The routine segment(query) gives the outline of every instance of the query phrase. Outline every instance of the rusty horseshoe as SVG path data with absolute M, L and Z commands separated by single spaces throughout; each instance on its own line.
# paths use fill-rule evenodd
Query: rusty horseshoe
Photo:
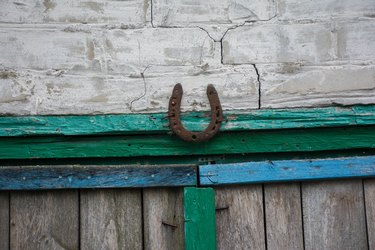
M 180 113 L 181 101 L 183 93 L 182 85 L 178 82 L 174 87 L 171 98 L 170 96 L 168 115 L 169 119 L 169 125 L 172 131 L 182 139 L 182 140 L 190 142 L 204 142 L 209 140 L 219 131 L 222 120 L 223 122 L 223 117 L 222 110 L 220 102 L 217 91 L 211 83 L 207 87 L 207 94 L 209 101 L 211 109 L 211 120 L 208 126 L 204 131 L 200 132 L 196 132 L 188 131 L 183 125 L 180 119 Z

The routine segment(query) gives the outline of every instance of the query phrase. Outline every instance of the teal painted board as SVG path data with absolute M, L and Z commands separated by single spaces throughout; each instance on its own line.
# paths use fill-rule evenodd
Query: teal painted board
M 185 228 L 185 250 L 212 250 L 216 249 L 216 229 L 215 206 L 215 199 L 214 190 L 211 188 L 204 188 L 186 187 L 184 190 L 184 206 Z
M 169 131 L 167 113 L 156 113 L 152 114 L 135 114 L 113 115 L 69 116 L 30 116 L 8 117 L 0 117 L 0 136 L 19 136 L 42 135 L 90 135 L 113 134 L 135 134 L 164 133 Z M 270 109 L 252 110 L 242 113 L 230 111 L 224 113 L 224 120 L 222 124 L 221 131 L 228 131 L 301 128 L 349 126 L 356 125 L 371 125 L 375 124 L 375 105 L 362 106 L 340 107 L 309 108 L 289 109 Z M 185 126 L 192 131 L 199 131 L 204 130 L 209 122 L 210 113 L 206 112 L 191 112 L 182 114 L 182 119 Z
M 22 166 L 0 167 L 0 190 L 23 190 L 46 189 L 61 189 L 84 188 L 126 188 L 176 186 L 191 186 L 196 185 L 197 178 L 196 175 L 196 166 L 192 165 L 178 166 L 102 166 L 63 165 L 58 166 Z
M 214 185 L 237 184 L 288 181 L 300 181 L 311 180 L 330 179 L 360 177 L 375 177 L 375 156 L 367 156 L 365 157 L 355 157 L 328 159 L 294 160 L 273 161 L 253 162 L 241 163 L 225 164 L 207 165 L 199 166 L 199 173 L 200 185 Z
M 14 137 L 0 137 L 0 159 L 24 159 L 47 158 L 79 158 L 102 157 L 130 157 L 153 156 L 179 156 L 259 153 L 292 152 L 307 152 L 329 150 L 362 149 L 368 149 L 375 148 L 375 126 L 354 126 L 350 127 L 271 130 L 261 130 L 218 133 L 212 140 L 204 143 L 193 143 L 185 142 L 174 135 L 122 135 L 88 136 Z

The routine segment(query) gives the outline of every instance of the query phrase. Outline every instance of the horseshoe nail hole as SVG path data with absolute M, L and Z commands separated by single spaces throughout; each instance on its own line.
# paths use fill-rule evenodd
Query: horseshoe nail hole
M 131 145 L 132 144 L 128 144 L 129 148 Z
M 219 110 L 219 106 L 216 106 L 216 110 Z
M 197 136 L 196 135 L 192 135 L 192 139 L 195 140 L 196 140 Z
M 213 125 L 212 130 L 215 130 L 216 128 L 216 126 L 214 126 Z
M 220 112 L 218 111 L 217 110 L 216 117 L 219 117 L 220 116 Z

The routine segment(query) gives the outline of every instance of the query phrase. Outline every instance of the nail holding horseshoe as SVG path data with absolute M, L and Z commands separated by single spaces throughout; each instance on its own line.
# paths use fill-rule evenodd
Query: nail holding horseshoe
M 189 142 L 205 142 L 213 138 L 220 128 L 223 117 L 222 110 L 218 94 L 216 90 L 213 85 L 209 84 L 207 87 L 207 94 L 209 101 L 211 109 L 211 120 L 208 126 L 204 131 L 200 132 L 196 132 L 188 131 L 183 125 L 180 119 L 180 113 L 181 101 L 183 93 L 182 85 L 178 82 L 174 87 L 169 103 L 168 118 L 169 116 L 169 125 L 172 131 L 183 140 Z

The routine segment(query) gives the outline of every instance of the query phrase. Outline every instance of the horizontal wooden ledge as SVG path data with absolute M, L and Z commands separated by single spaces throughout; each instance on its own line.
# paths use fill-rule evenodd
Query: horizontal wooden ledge
M 375 156 L 367 156 L 363 157 L 356 157 L 325 159 L 297 160 L 270 161 L 210 165 L 199 166 L 199 175 L 200 185 L 205 186 L 236 184 L 245 184 L 271 182 L 292 181 L 299 181 L 343 178 L 366 177 L 375 177 Z
M 0 136 L 6 137 L 11 136 L 50 135 L 91 135 L 114 134 L 141 134 L 169 132 L 167 113 L 159 113 L 157 114 L 135 114 L 113 115 L 71 116 L 40 116 L 0 117 Z M 339 107 L 311 108 L 285 109 L 268 109 L 254 110 L 244 113 L 240 113 L 232 111 L 224 112 L 225 119 L 222 126 L 221 131 L 263 130 L 270 129 L 329 127 L 360 125 L 375 125 L 375 105 L 359 105 L 361 106 Z M 206 128 L 209 121 L 209 112 L 191 112 L 183 115 L 183 121 L 185 126 L 189 129 L 195 131 L 200 131 Z
M 0 137 L 0 159 L 26 159 L 39 158 L 43 159 L 60 158 L 127 157 L 170 156 L 178 156 L 236 154 L 259 153 L 296 152 L 306 152 L 330 150 L 363 149 L 375 149 L 375 125 L 372 126 L 361 126 L 326 128 L 270 130 L 255 130 L 232 132 L 221 132 L 209 142 L 201 143 L 191 143 L 185 142 L 173 135 L 162 134 L 148 135 L 122 135 L 100 136 L 64 136 L 34 137 Z
M 46 189 L 60 189 L 83 188 L 130 188 L 153 187 L 195 186 L 197 183 L 197 173 L 196 166 L 192 165 L 178 166 L 119 166 L 93 166 L 71 165 L 61 165 L 59 166 L 6 166 L 0 167 L 0 190 L 23 190 Z

